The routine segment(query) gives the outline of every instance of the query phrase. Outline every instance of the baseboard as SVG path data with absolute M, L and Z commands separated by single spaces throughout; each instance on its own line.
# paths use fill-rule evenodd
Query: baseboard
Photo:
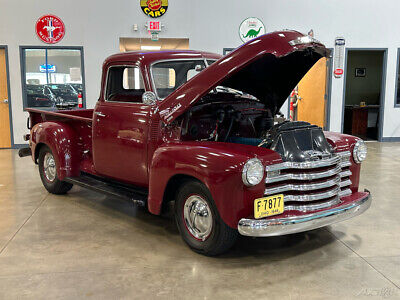
M 400 142 L 400 137 L 383 137 L 381 140 L 381 142 Z
M 14 149 L 20 149 L 25 147 L 29 147 L 29 144 L 27 143 L 25 144 L 13 144 L 11 148 Z

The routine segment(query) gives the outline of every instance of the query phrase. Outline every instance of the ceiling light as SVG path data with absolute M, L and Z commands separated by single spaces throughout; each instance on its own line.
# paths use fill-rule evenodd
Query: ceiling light
M 160 50 L 161 48 L 161 46 L 141 46 L 141 50 Z

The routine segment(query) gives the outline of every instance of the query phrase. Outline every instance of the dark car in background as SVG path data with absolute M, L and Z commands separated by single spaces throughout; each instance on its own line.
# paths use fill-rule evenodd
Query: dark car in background
M 73 89 L 78 93 L 82 94 L 83 92 L 83 85 L 81 84 L 75 83 L 71 83 L 70 86 L 72 86 Z
M 27 84 L 26 86 L 27 100 L 27 106 L 30 107 L 54 107 L 56 104 L 56 98 L 54 94 L 49 91 L 44 91 L 47 90 L 46 86 L 42 85 Z
M 46 90 L 47 90 L 56 97 L 56 106 L 61 108 L 76 107 L 78 104 L 78 92 L 69 84 L 49 84 L 45 86 Z

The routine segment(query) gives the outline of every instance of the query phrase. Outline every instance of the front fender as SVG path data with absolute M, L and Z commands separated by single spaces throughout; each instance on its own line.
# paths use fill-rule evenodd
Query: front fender
M 350 157 L 351 165 L 349 169 L 352 173 L 350 177 L 351 183 L 350 188 L 354 194 L 354 192 L 358 192 L 360 177 L 361 164 L 355 162 L 353 157 L 353 153 L 354 147 L 359 138 L 354 136 L 333 132 L 324 132 L 325 137 L 332 146 L 337 152 L 344 151 L 350 151 L 351 155 Z
M 237 228 L 238 220 L 251 214 L 253 209 L 253 200 L 260 197 L 264 194 L 265 186 L 264 180 L 259 184 L 253 187 L 246 187 L 243 183 L 241 178 L 243 165 L 251 158 L 257 157 L 266 165 L 274 163 L 281 162 L 280 156 L 275 152 L 268 149 L 251 146 L 228 143 L 212 142 L 179 142 L 164 145 L 158 148 L 154 153 L 150 169 L 150 176 L 148 205 L 149 211 L 155 214 L 160 214 L 165 189 L 170 179 L 175 175 L 187 175 L 196 178 L 208 187 L 211 193 L 219 213 L 221 217 L 227 225 L 233 228 Z
M 51 150 L 55 159 L 57 167 L 57 175 L 60 180 L 62 180 L 66 177 L 70 177 L 79 176 L 79 165 L 80 159 L 76 134 L 72 128 L 63 122 L 49 121 L 50 122 L 39 123 L 34 126 L 31 131 L 31 148 L 33 157 L 36 161 L 36 149 L 38 145 L 43 144 L 47 145 Z

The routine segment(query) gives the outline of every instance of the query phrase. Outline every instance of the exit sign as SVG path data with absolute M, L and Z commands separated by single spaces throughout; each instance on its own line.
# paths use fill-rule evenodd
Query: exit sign
M 147 29 L 151 32 L 160 32 L 161 30 L 161 22 L 159 21 L 148 21 L 147 24 Z

